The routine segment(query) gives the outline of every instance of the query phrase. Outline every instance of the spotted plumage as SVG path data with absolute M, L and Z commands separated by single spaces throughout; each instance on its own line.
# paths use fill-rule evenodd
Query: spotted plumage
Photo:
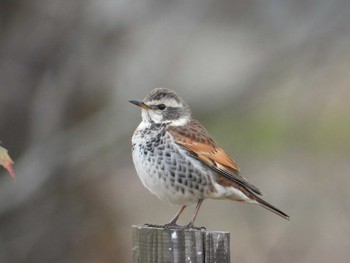
M 247 181 L 239 172 L 238 166 L 228 154 L 216 144 L 205 128 L 193 117 L 190 109 L 183 99 L 170 89 L 158 88 L 150 92 L 143 101 L 134 100 L 130 102 L 142 108 L 142 121 L 135 131 L 132 140 L 132 155 L 136 170 L 144 186 L 162 200 L 174 204 L 182 205 L 180 210 L 166 227 L 178 227 L 175 222 L 188 204 L 197 203 L 196 209 L 191 221 L 186 227 L 194 227 L 194 222 L 202 201 L 207 198 L 220 199 L 227 199 L 249 203 L 258 204 L 289 220 L 289 216 L 265 201 L 259 197 L 262 193 L 258 188 Z

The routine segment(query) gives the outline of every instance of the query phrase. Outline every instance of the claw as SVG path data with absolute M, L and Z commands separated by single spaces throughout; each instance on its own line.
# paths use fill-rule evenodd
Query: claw
M 198 230 L 202 230 L 206 231 L 206 228 L 202 226 L 203 227 L 197 227 L 195 226 L 191 223 L 188 224 L 183 226 L 183 229 L 191 229 Z
M 170 229 L 181 229 L 184 227 L 173 223 L 163 224 L 165 225 L 155 224 L 151 224 L 148 223 L 144 224 L 144 226 L 157 228 Z
M 196 227 L 191 223 L 187 224 L 183 226 L 172 223 L 165 224 L 163 225 L 157 224 L 153 224 L 145 223 L 144 226 L 156 228 L 171 229 L 189 229 L 198 230 L 202 230 L 206 231 L 206 228 L 202 226 L 203 227 Z

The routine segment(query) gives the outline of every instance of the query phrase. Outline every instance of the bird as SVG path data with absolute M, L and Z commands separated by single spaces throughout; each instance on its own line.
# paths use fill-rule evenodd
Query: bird
M 160 199 L 171 204 L 180 205 L 180 209 L 169 223 L 162 225 L 150 225 L 167 228 L 185 228 L 192 229 L 196 228 L 194 224 L 199 210 L 204 199 L 224 199 L 259 205 L 280 216 L 285 219 L 291 219 L 288 215 L 261 198 L 262 192 L 241 175 L 236 163 L 213 139 L 209 133 L 200 122 L 193 117 L 191 110 L 187 103 L 173 90 L 164 88 L 155 88 L 142 100 L 130 100 L 129 102 L 141 108 L 142 121 L 136 129 L 132 137 L 132 158 L 137 173 L 143 185 Z M 190 222 L 182 227 L 176 223 L 178 219 L 187 206 L 193 204 L 197 204 Z

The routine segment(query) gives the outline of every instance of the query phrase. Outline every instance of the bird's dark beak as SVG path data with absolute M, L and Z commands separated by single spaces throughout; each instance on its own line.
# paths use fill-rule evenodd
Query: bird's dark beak
M 144 101 L 138 100 L 129 100 L 129 102 L 135 105 L 147 110 L 150 109 L 151 109 L 151 107 L 143 102 Z

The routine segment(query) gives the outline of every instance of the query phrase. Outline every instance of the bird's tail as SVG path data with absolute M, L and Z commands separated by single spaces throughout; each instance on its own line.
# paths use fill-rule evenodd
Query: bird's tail
M 290 217 L 286 214 L 269 203 L 257 196 L 255 196 L 255 200 L 259 205 L 276 214 L 280 216 L 285 219 L 290 220 Z

